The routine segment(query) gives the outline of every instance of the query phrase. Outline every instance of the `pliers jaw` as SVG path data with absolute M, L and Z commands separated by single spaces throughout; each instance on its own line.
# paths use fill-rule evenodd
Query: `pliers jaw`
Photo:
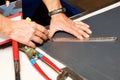
M 72 79 L 73 80 L 87 80 L 85 78 L 77 74 L 69 68 L 67 67 L 66 67 L 62 69 L 60 74 L 57 76 L 57 80 L 66 80 L 68 77 Z
M 57 80 L 66 80 L 68 77 L 72 79 L 73 80 L 87 80 L 85 78 L 77 74 L 69 68 L 67 67 L 60 69 L 52 62 L 46 57 L 43 55 L 42 54 L 42 58 L 38 57 L 40 56 L 37 56 L 41 54 L 36 50 L 33 48 L 32 48 L 25 46 L 21 46 L 19 49 L 25 53 L 29 58 L 30 59 L 35 58 L 39 59 L 39 58 L 43 60 L 45 62 L 49 65 L 57 72 L 58 72 L 59 75 L 57 76 Z
M 32 48 L 31 48 L 27 46 L 23 46 L 23 47 L 18 48 L 25 53 L 29 58 L 29 59 L 34 58 L 36 58 L 39 53 L 40 52 L 38 52 Z

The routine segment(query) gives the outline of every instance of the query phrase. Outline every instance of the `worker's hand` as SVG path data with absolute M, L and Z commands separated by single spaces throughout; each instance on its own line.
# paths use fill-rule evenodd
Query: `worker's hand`
M 79 21 L 80 22 L 74 22 L 64 14 L 63 13 L 59 13 L 59 14 L 52 15 L 51 20 L 49 34 L 50 39 L 54 34 L 55 32 L 61 30 L 59 31 L 64 31 L 69 33 L 75 36 L 79 39 L 89 38 L 89 36 L 92 32 L 90 29 L 89 25 L 88 25 L 84 23 Z
M 34 43 L 35 42 L 41 44 L 46 40 L 48 39 L 48 31 L 42 26 L 34 22 L 30 22 L 25 20 L 20 20 L 18 21 L 11 21 L 9 25 L 9 27 L 10 27 L 8 31 L 9 31 L 9 32 L 8 36 L 12 39 L 24 44 L 34 48 L 36 47 Z

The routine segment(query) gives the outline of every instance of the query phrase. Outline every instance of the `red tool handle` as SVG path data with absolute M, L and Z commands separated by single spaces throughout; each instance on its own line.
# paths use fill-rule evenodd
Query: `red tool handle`
M 12 40 L 12 43 L 13 55 L 14 60 L 19 60 L 19 52 L 18 43 L 14 40 Z
M 43 71 L 36 62 L 33 66 L 38 70 L 38 73 L 39 71 L 41 75 L 47 80 L 51 80 Z
M 61 72 L 61 69 L 59 68 L 51 61 L 46 57 L 44 56 L 43 55 L 41 59 L 54 69 L 54 70 L 58 72 L 58 73 Z
M 12 44 L 13 54 L 14 62 L 15 74 L 15 80 L 20 80 L 20 66 L 19 53 L 18 43 L 14 40 L 12 40 Z
M 36 62 L 36 59 L 32 58 L 30 60 L 31 63 L 42 76 L 47 80 L 51 80 L 43 71 Z

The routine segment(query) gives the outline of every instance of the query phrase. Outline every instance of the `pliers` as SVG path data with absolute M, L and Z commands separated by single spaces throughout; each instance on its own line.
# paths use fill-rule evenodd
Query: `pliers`
M 17 42 L 14 40 L 12 40 L 12 44 L 13 54 L 14 63 L 15 73 L 15 80 L 21 80 L 20 75 L 20 60 L 19 53 L 18 42 Z
M 38 72 L 47 80 L 51 80 L 44 72 L 39 66 L 36 61 L 36 60 L 38 57 L 38 51 L 37 53 L 34 49 L 27 46 L 22 46 L 24 47 L 19 47 L 19 49 L 27 55 L 31 63 L 34 67 L 36 69 L 37 69 Z M 21 46 L 20 44 L 19 46 Z
M 36 50 L 36 49 L 31 48 L 31 47 L 21 45 L 23 46 L 19 47 L 19 49 L 27 55 L 30 60 L 30 61 L 32 64 L 39 72 L 46 80 L 50 80 L 52 79 L 48 77 L 45 73 L 39 66 L 36 62 L 36 59 L 40 59 L 48 65 L 54 70 L 58 73 L 57 79 L 55 80 L 65 80 L 69 77 L 73 80 L 84 80 L 86 79 L 81 76 L 77 74 L 69 68 L 67 67 L 66 67 L 62 69 L 61 69 L 56 65 L 49 59 L 44 55 Z

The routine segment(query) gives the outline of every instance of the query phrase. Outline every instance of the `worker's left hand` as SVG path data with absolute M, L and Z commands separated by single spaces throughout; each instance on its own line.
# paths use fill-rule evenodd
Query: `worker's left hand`
M 80 21 L 78 22 L 74 22 L 64 14 L 63 13 L 59 13 L 59 14 L 52 15 L 50 24 L 49 37 L 50 38 L 53 36 L 56 31 L 64 31 L 69 33 L 75 36 L 79 39 L 89 38 L 89 36 L 92 32 L 90 29 L 89 25 L 86 24 Z

